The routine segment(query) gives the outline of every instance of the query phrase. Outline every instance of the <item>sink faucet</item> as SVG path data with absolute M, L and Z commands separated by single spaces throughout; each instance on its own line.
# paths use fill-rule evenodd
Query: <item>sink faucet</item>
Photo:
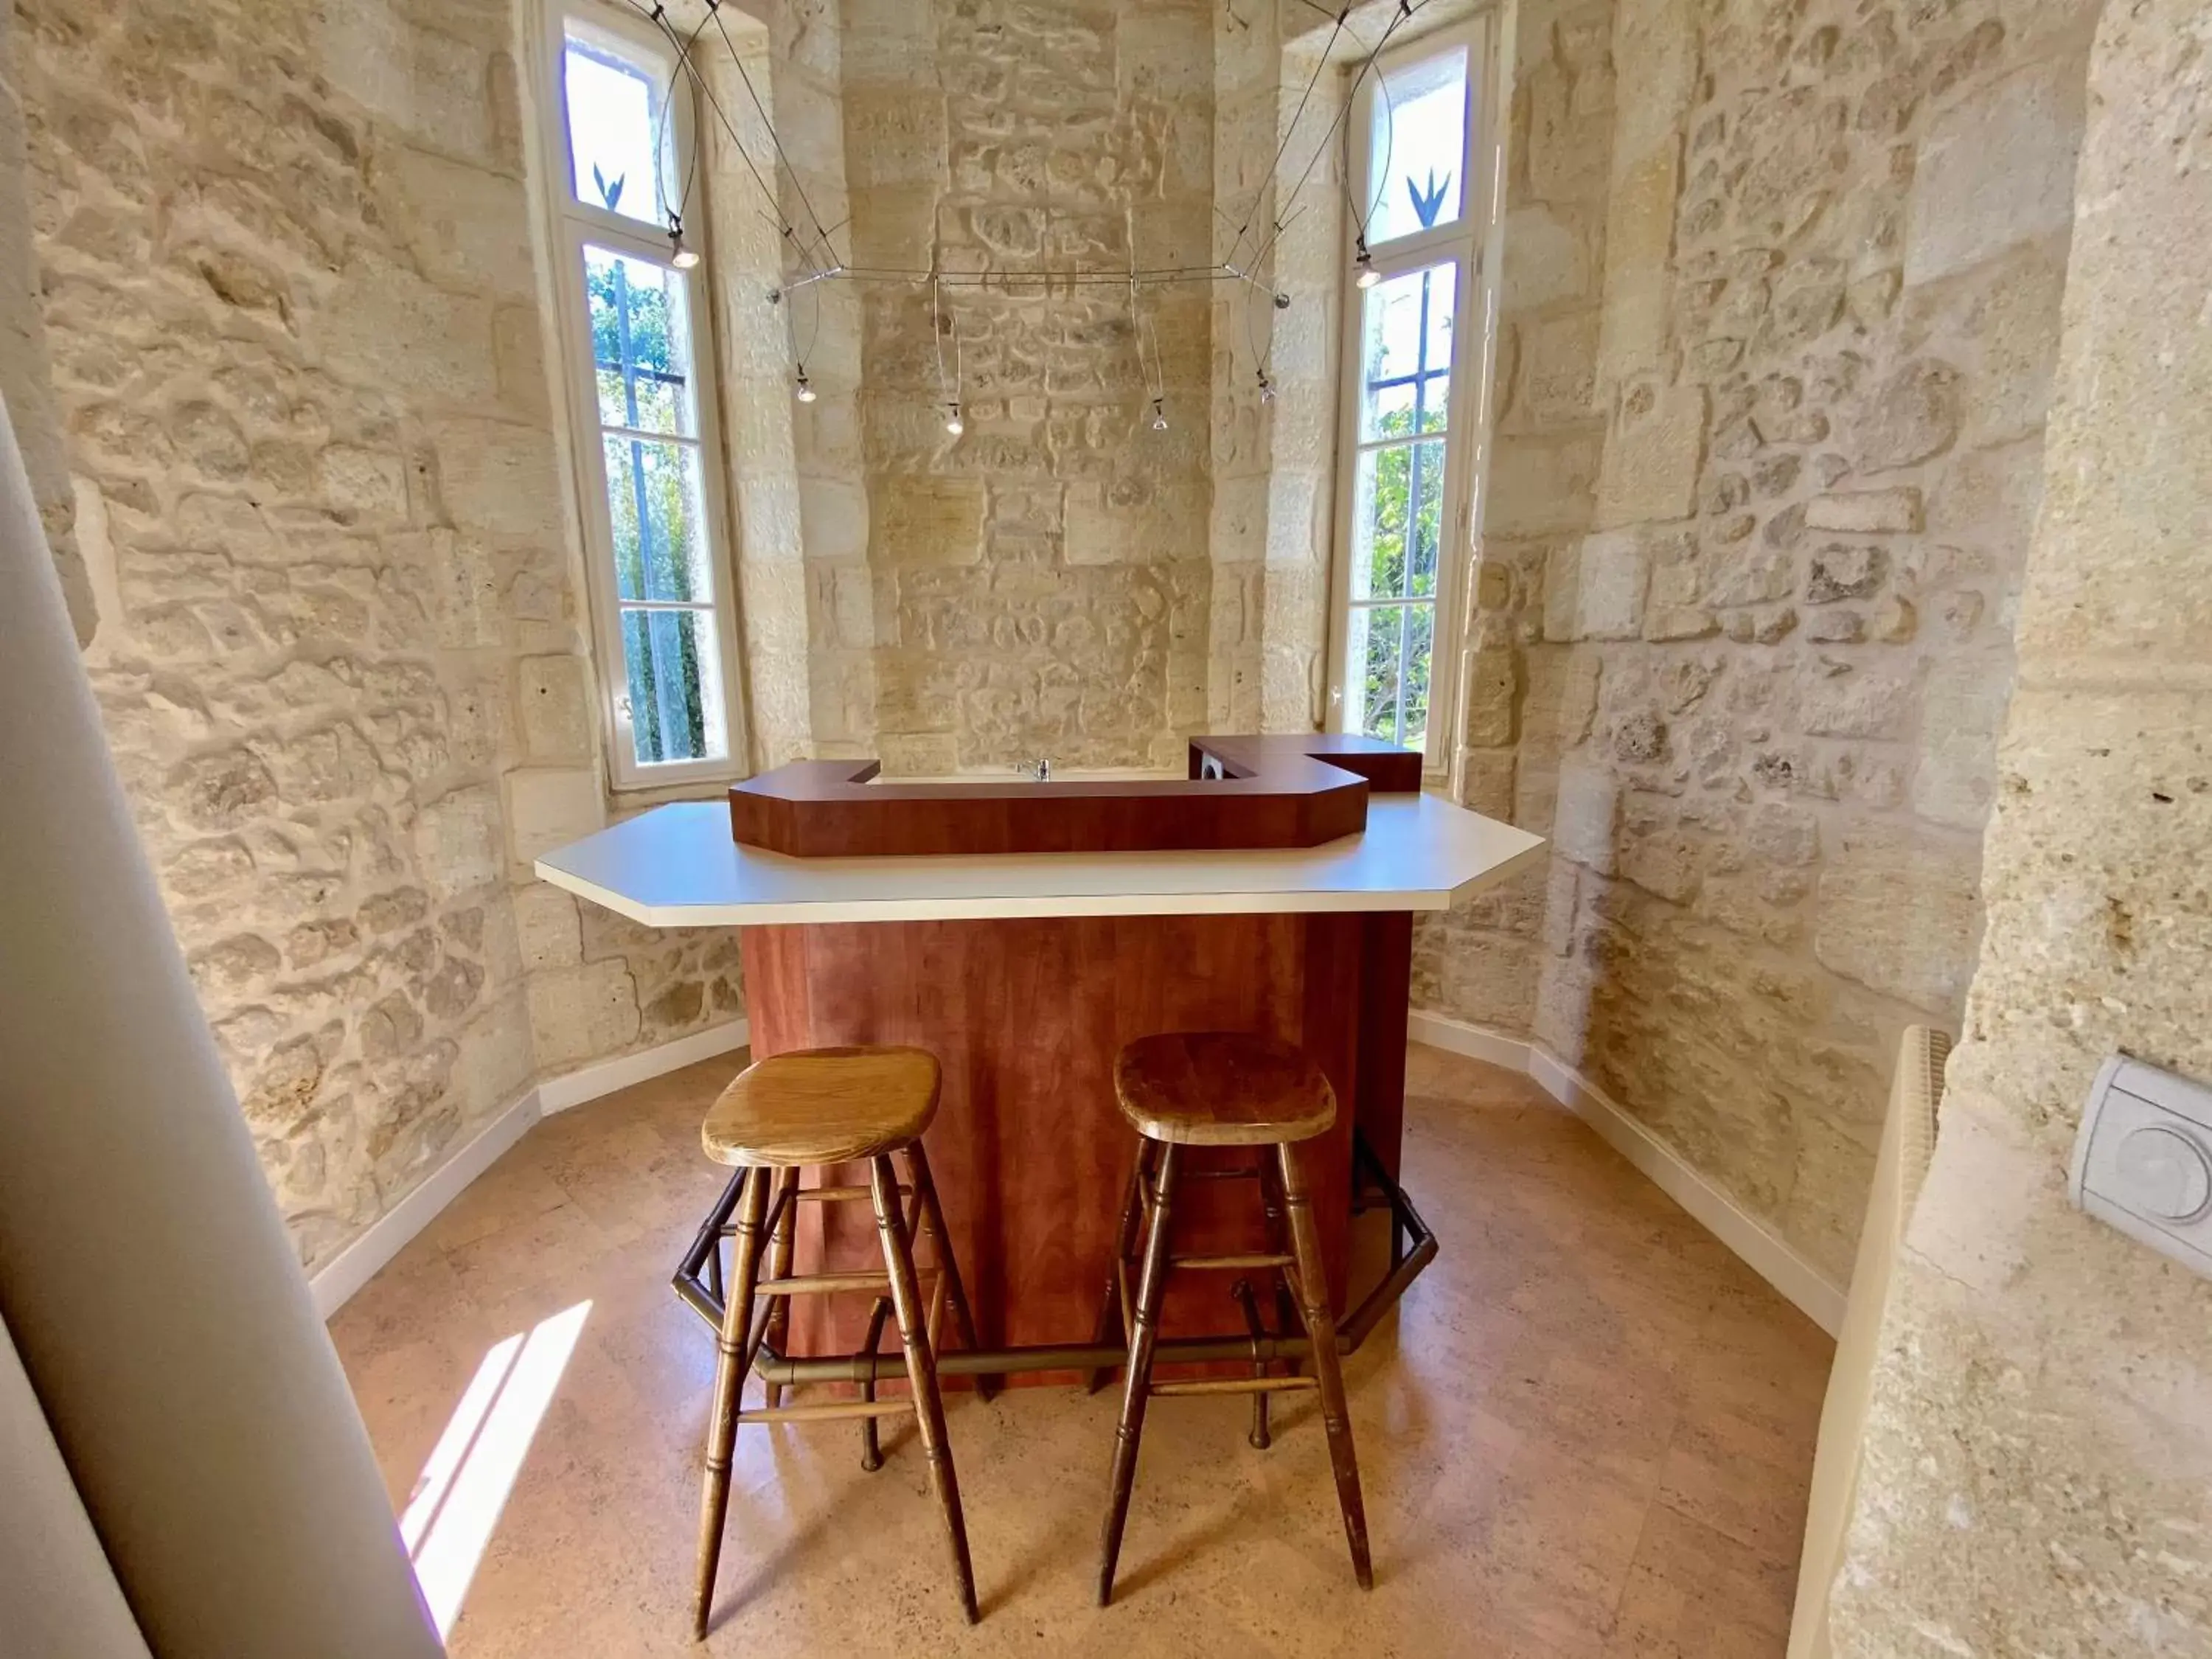
M 1034 760 L 1018 763 L 1014 769 L 1018 774 L 1036 782 L 1048 782 L 1051 779 L 1051 764 L 1048 758 L 1039 757 Z

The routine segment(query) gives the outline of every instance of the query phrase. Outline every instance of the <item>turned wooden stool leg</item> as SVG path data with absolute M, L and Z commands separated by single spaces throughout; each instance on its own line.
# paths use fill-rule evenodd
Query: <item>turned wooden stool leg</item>
M 878 1352 L 884 1324 L 891 1309 L 889 1298 L 878 1297 L 872 1304 L 862 1352 L 872 1357 Z M 876 1417 L 866 1416 L 860 1419 L 863 1441 L 862 1469 L 873 1473 L 883 1466 Z M 864 1401 L 873 1402 L 877 1398 L 877 1382 L 872 1371 L 862 1385 Z
M 1147 1403 L 1160 1307 L 1168 1273 L 1170 1211 L 1180 1148 L 1170 1143 L 1160 1146 L 1154 1178 L 1152 1210 L 1129 1338 L 1122 1404 L 1113 1456 L 1109 1510 L 1103 1533 L 1097 1598 L 1102 1607 L 1110 1604 L 1118 1553 L 1122 1538 Z
M 1278 1147 L 1284 1202 L 1291 1241 L 1302 1320 L 1310 1341 L 1335 1481 L 1356 1577 L 1362 1589 L 1371 1589 L 1373 1581 L 1367 1532 L 1355 1452 L 1319 1235 L 1297 1146 L 1286 1142 Z
M 1292 1253 L 1284 1213 L 1279 1180 L 1274 1160 L 1267 1158 L 1263 1151 L 1259 1167 L 1259 1182 L 1261 1190 L 1268 1249 L 1278 1254 Z M 1286 1272 L 1279 1267 L 1273 1273 L 1273 1290 L 1278 1328 L 1286 1334 L 1301 1324 Z M 1297 1360 L 1285 1361 L 1285 1374 L 1294 1376 L 1300 1372 Z
M 921 1205 L 921 1212 L 936 1241 L 938 1272 L 941 1276 L 962 1343 L 971 1353 L 982 1346 L 957 1261 L 957 1256 L 922 1143 L 917 1139 L 906 1150 L 913 1183 Z M 996 1393 L 1001 1379 L 996 1376 L 978 1376 L 975 1382 L 979 1396 L 988 1401 Z
M 1100 1310 L 1094 1328 L 1092 1346 L 1105 1346 L 1121 1324 L 1121 1273 L 1135 1245 L 1141 1212 L 1140 1202 L 1141 1184 L 1148 1174 L 1152 1143 L 1139 1137 L 1137 1153 L 1125 1187 L 1125 1200 L 1117 1229 L 1116 1242 L 1106 1275 Z M 1097 1394 L 1110 1374 L 1110 1368 L 1098 1368 L 1087 1374 L 1085 1392 Z M 1133 1334 L 1124 1328 L 1121 1333 L 1125 1346 Z
M 768 1278 L 780 1279 L 789 1276 L 792 1266 L 799 1171 L 796 1168 L 783 1170 L 778 1187 L 777 1200 L 780 1209 L 768 1252 Z M 775 1297 L 764 1328 L 763 1344 L 781 1358 L 788 1339 L 790 1298 Z M 783 1392 L 780 1383 L 764 1382 L 765 1405 L 771 1409 L 781 1406 Z
M 1267 1376 L 1267 1363 L 1257 1358 L 1257 1344 L 1267 1335 L 1258 1309 L 1255 1295 L 1249 1280 L 1240 1279 L 1231 1286 L 1231 1296 L 1242 1311 L 1249 1335 L 1255 1345 L 1255 1355 L 1251 1366 L 1251 1375 L 1255 1381 Z M 1250 1425 L 1248 1434 L 1248 1443 L 1256 1449 L 1267 1449 L 1271 1443 L 1267 1391 L 1253 1392 Z
M 870 1183 L 874 1210 L 916 1413 L 919 1431 L 949 1536 L 963 1612 L 971 1625 L 980 1619 L 957 1483 L 936 1381 L 935 1362 L 927 1340 L 926 1314 L 899 1206 L 896 1176 L 888 1155 L 878 1155 L 870 1160 Z
M 712 1404 L 702 1498 L 695 1607 L 695 1634 L 702 1640 L 706 1635 L 726 1511 L 732 1455 L 762 1249 L 762 1229 L 774 1172 L 764 1168 L 748 1171 L 739 1199 L 730 1289 L 718 1342 L 718 1361 Z

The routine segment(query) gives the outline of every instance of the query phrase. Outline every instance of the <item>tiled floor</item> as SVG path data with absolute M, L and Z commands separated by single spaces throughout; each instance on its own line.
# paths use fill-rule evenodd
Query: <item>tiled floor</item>
M 1725 1659 L 1783 1653 L 1811 1453 L 1831 1344 L 1526 1078 L 1417 1047 L 1409 1082 L 1407 1179 L 1443 1252 L 1347 1369 L 1378 1576 L 1371 1595 L 1352 1585 L 1313 1405 L 1285 1406 L 1271 1452 L 1247 1449 L 1245 1401 L 1162 1401 L 1152 1409 L 1115 1607 L 1093 1607 L 1094 1547 L 1115 1408 L 1112 1395 L 1042 1389 L 947 1398 L 985 1621 L 972 1632 L 960 1624 L 911 1427 L 887 1428 L 885 1469 L 864 1476 L 851 1423 L 744 1431 L 710 1653 L 878 1655 L 1483 1655 Z M 485 1354 L 502 1340 L 588 1298 L 581 1334 L 492 1534 L 451 1643 L 458 1656 L 690 1653 L 688 1601 L 712 1339 L 665 1288 L 668 1271 L 721 1180 L 697 1152 L 697 1121 L 734 1063 L 725 1059 L 543 1122 L 338 1314 L 332 1326 L 395 1500 L 402 1505 Z

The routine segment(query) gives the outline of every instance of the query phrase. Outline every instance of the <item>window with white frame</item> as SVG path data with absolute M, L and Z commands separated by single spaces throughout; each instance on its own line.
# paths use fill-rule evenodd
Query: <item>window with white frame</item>
M 712 382 L 713 355 L 699 236 L 681 217 L 693 169 L 690 88 L 680 76 L 678 49 L 652 21 L 597 4 L 553 2 L 546 9 L 548 148 L 560 302 L 595 635 L 615 787 L 647 787 L 727 776 L 742 770 L 743 729 L 736 699 L 737 646 Z
M 1354 217 L 1346 281 L 1339 521 L 1329 686 L 1330 729 L 1367 734 L 1426 753 L 1431 770 L 1448 765 L 1455 657 L 1449 641 L 1469 556 L 1471 511 L 1492 302 L 1479 260 L 1494 210 L 1496 156 L 1488 105 L 1490 21 L 1486 17 L 1389 52 L 1360 76 L 1349 123 Z

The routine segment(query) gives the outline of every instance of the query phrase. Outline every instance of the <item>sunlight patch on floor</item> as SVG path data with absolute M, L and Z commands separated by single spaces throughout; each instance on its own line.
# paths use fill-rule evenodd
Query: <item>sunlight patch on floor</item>
M 399 1525 L 423 1595 L 441 1637 L 449 1634 L 495 1528 L 592 1306 L 585 1300 L 498 1344 L 487 1352 L 416 1481 Z

